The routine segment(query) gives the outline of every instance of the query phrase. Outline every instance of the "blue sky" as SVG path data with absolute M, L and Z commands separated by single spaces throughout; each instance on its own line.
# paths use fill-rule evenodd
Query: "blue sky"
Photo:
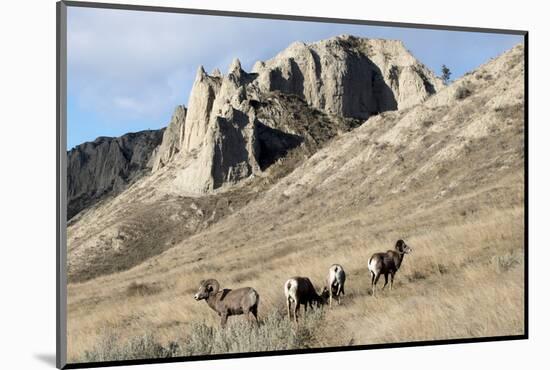
M 85 141 L 91 141 L 100 136 L 119 136 L 125 133 L 165 127 L 176 104 L 186 104 L 198 66 L 203 65 L 208 72 L 217 67 L 224 73 L 235 56 L 240 59 L 245 70 L 250 70 L 256 61 L 269 59 L 295 41 L 311 42 L 343 34 L 375 38 L 399 39 L 422 62 L 438 74 L 443 63 L 452 70 L 452 78 L 457 78 L 524 40 L 522 36 L 451 31 L 427 30 L 373 26 L 335 24 L 164 13 L 68 7 L 68 66 L 67 70 L 68 90 L 68 124 L 67 147 L 71 148 Z

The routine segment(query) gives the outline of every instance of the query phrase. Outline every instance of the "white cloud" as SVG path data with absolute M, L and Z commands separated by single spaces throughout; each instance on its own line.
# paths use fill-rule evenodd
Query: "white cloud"
M 252 65 L 256 55 L 266 53 L 273 48 L 265 34 L 273 32 L 273 28 L 263 30 L 258 28 L 258 21 L 221 17 L 210 17 L 190 15 L 83 8 L 69 8 L 68 19 L 68 68 L 69 90 L 80 109 L 122 119 L 139 116 L 146 119 L 158 119 L 177 104 L 185 103 L 197 68 L 202 63 L 209 71 L 216 67 L 226 70 L 233 57 L 240 57 L 244 65 Z
M 343 33 L 348 33 L 371 37 L 399 38 L 412 48 L 416 56 L 437 68 L 444 62 L 452 67 L 453 59 L 464 54 L 465 50 L 471 49 L 475 34 L 465 35 L 455 42 L 449 44 L 449 34 L 441 31 L 418 30 L 285 21 L 179 14 L 68 7 L 68 94 L 80 112 L 90 112 L 111 122 L 137 120 L 150 122 L 153 126 L 167 123 L 173 108 L 178 104 L 186 103 L 198 66 L 202 64 L 209 72 L 216 67 L 225 72 L 233 58 L 238 57 L 245 68 L 251 68 L 256 60 L 270 58 L 294 40 L 313 41 Z M 487 39 L 480 47 L 486 48 L 495 42 Z M 483 50 L 479 54 L 481 62 L 486 60 Z

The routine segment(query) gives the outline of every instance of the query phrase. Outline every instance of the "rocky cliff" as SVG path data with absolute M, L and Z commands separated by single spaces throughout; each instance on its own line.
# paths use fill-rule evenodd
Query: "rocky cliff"
M 433 73 L 410 54 L 401 41 L 393 40 L 369 39 L 344 35 L 313 43 L 295 42 L 271 60 L 256 63 L 252 71 L 258 74 L 257 83 L 262 90 L 276 90 L 301 96 L 313 106 L 334 114 L 364 119 L 385 111 L 406 108 L 421 102 L 441 88 L 443 84 Z
M 251 73 L 244 72 L 238 59 L 234 60 L 225 76 L 217 70 L 210 75 L 200 66 L 190 96 L 188 113 L 168 130 L 155 158 L 154 172 L 173 160 L 189 163 L 176 174 L 173 187 L 182 193 L 206 193 L 262 172 L 269 163 L 268 157 L 277 157 L 270 151 L 276 148 L 277 153 L 286 152 L 307 139 L 295 128 L 302 124 L 297 120 L 291 125 L 281 126 L 276 118 L 284 114 L 284 104 L 277 102 L 284 96 L 295 96 L 311 108 L 328 115 L 362 120 L 386 111 L 410 107 L 423 101 L 443 86 L 440 80 L 408 52 L 400 41 L 364 39 L 345 35 L 309 44 L 297 42 L 270 60 L 256 63 Z M 258 116 L 259 110 L 267 106 L 272 107 L 269 115 L 264 111 L 263 118 Z M 318 127 L 309 127 L 306 131 L 323 131 Z
M 272 164 L 296 148 L 302 148 L 305 155 L 311 155 L 324 143 L 339 133 L 348 131 L 373 115 L 417 105 L 442 88 L 443 84 L 433 73 L 411 55 L 400 41 L 369 39 L 345 35 L 313 43 L 296 42 L 270 60 L 257 62 L 251 72 L 244 71 L 238 59 L 233 61 L 226 74 L 216 70 L 208 74 L 202 66 L 198 68 L 187 107 L 177 106 L 165 132 L 147 132 L 126 135 L 117 139 L 99 138 L 95 142 L 83 144 L 69 152 L 69 218 L 107 194 L 119 192 L 129 183 L 150 169 L 155 173 L 169 170 L 170 165 L 177 167 L 170 176 L 170 192 L 182 195 L 193 195 L 209 193 L 217 189 L 226 188 L 244 179 L 263 174 Z
M 185 122 L 187 111 L 186 107 L 182 105 L 177 106 L 167 127 L 163 135 L 161 145 L 155 149 L 152 170 L 156 171 L 166 165 L 166 163 L 170 162 L 175 155 L 181 151 L 183 144 L 183 135 L 185 127 Z
M 110 194 L 116 194 L 125 189 L 127 185 L 151 169 L 152 165 L 151 161 L 153 152 L 161 142 L 164 130 L 149 130 L 140 132 L 127 134 L 117 138 L 100 137 L 92 142 L 87 142 L 77 146 L 67 152 L 67 195 L 68 207 L 67 214 L 68 220 L 85 208 L 93 204 L 103 197 Z

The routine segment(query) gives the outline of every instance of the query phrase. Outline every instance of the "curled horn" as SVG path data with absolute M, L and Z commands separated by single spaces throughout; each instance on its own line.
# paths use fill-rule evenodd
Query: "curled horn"
M 212 289 L 212 294 L 216 294 L 219 290 L 219 288 L 220 286 L 218 281 L 214 279 L 210 279 L 203 281 L 202 285 L 203 284 L 206 287 L 210 286 Z

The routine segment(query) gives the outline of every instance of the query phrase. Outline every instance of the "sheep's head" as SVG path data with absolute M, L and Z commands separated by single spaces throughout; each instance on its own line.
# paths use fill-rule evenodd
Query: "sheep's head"
M 330 295 L 329 288 L 328 288 L 325 286 L 324 286 L 321 292 L 320 297 L 322 305 L 327 303 Z
M 198 301 L 203 299 L 207 299 L 210 295 L 212 295 L 216 294 L 219 290 L 219 283 L 214 279 L 207 279 L 209 280 L 205 280 L 201 281 L 199 288 L 196 294 L 194 295 L 194 299 Z
M 412 252 L 412 248 L 407 245 L 404 241 L 400 239 L 396 243 L 395 248 L 399 253 L 404 254 L 408 254 Z

